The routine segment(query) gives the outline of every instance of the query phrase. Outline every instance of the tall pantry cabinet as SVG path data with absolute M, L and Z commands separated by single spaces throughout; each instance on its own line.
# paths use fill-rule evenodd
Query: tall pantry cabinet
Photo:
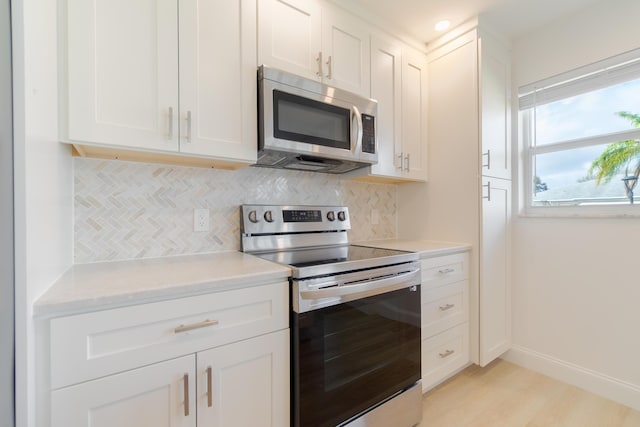
M 485 366 L 511 347 L 510 231 L 511 219 L 510 63 L 508 46 L 473 23 L 456 37 L 434 42 L 435 48 L 428 54 L 429 100 L 428 108 L 429 168 L 429 183 L 399 186 L 399 238 L 415 238 L 416 234 L 425 239 L 465 241 L 473 245 L 469 265 L 470 293 L 470 361 Z

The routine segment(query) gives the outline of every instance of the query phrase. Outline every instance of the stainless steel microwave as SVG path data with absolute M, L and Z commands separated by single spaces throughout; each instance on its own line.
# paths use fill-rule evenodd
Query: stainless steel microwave
M 377 163 L 378 153 L 376 125 L 377 101 L 278 70 L 263 66 L 258 68 L 258 157 L 257 166 L 332 173 L 343 173 Z

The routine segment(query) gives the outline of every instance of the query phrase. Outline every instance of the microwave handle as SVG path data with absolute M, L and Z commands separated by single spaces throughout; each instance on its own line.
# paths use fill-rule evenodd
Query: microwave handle
M 354 154 L 357 150 L 358 146 L 361 145 L 363 136 L 363 129 L 362 118 L 358 108 L 354 105 L 351 110 L 352 116 L 352 121 L 355 115 L 357 126 L 357 132 L 355 141 L 352 141 L 351 148 Z

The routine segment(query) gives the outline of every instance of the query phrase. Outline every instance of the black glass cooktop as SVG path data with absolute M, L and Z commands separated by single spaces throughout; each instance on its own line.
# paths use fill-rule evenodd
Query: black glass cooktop
M 323 274 L 334 274 L 362 268 L 369 268 L 416 260 L 418 259 L 417 254 L 401 251 L 360 246 L 348 246 L 290 250 L 267 253 L 255 254 L 264 259 L 292 267 L 294 273 L 293 277 L 305 277 Z

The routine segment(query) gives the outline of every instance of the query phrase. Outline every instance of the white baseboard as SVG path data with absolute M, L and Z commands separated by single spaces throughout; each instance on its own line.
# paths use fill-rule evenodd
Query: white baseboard
M 622 381 L 618 379 L 585 368 L 520 346 L 513 346 L 509 351 L 501 356 L 505 360 L 523 367 L 536 371 L 553 378 L 570 384 L 640 411 L 640 386 Z

